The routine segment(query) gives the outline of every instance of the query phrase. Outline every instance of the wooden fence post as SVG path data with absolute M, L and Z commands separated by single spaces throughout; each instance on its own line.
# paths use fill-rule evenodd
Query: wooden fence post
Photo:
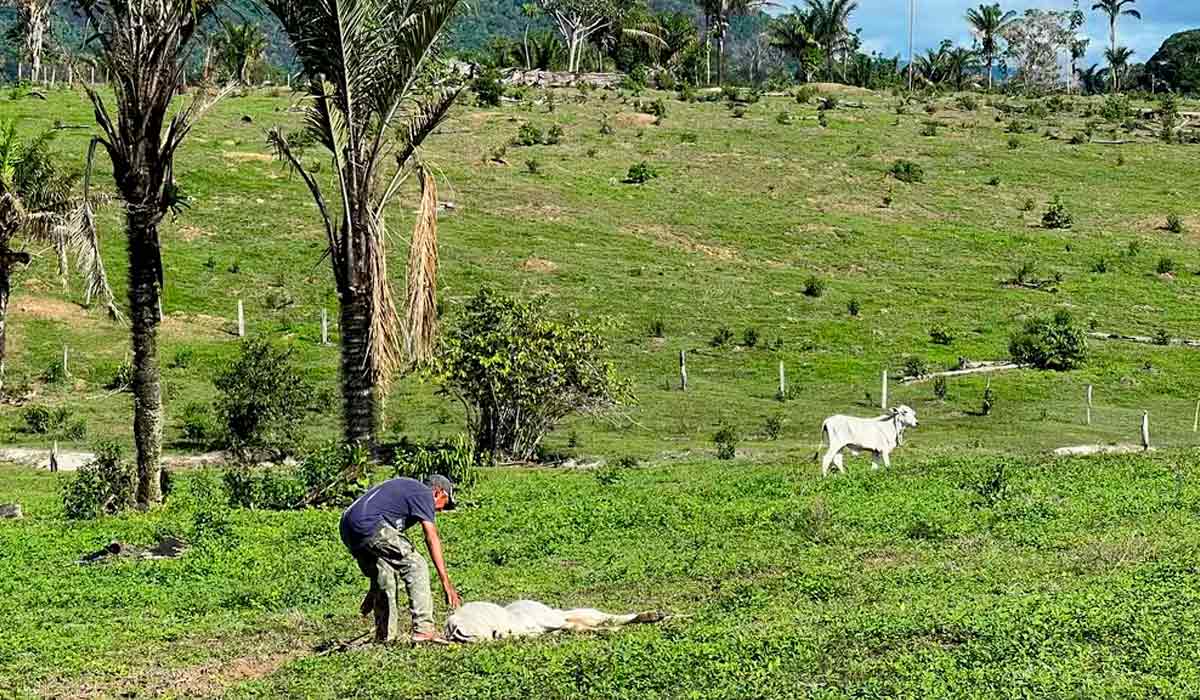
M 780 359 L 779 364 L 779 385 L 778 392 L 780 400 L 784 400 L 786 397 L 786 382 L 784 362 Z
M 244 308 L 243 302 L 240 298 L 238 301 L 237 315 L 238 315 L 237 321 L 238 325 L 238 337 L 245 337 L 245 331 Z
M 89 86 L 95 86 L 95 68 L 93 64 L 90 68 Z
M 321 345 L 329 345 L 328 334 L 328 316 L 326 307 L 321 309 Z
M 882 373 L 881 384 L 881 409 L 886 411 L 888 407 L 888 376 L 886 368 Z
M 1087 387 L 1086 398 L 1086 425 L 1090 426 L 1092 422 L 1093 387 L 1090 383 Z
M 1144 411 L 1143 413 L 1141 430 L 1142 444 L 1144 450 L 1150 450 L 1150 439 L 1149 424 L 1148 411 Z
M 1200 431 L 1200 400 L 1198 400 L 1196 406 L 1193 427 L 1193 433 Z
M 687 391 L 688 386 L 688 382 L 686 362 L 686 351 L 681 349 L 679 357 L 679 368 L 681 388 L 682 391 Z
M 54 439 L 49 458 L 49 463 L 48 467 L 49 471 L 53 473 L 59 471 L 58 458 L 58 441 Z

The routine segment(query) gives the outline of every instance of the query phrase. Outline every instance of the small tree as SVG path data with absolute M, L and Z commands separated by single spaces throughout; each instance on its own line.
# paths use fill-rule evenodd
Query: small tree
M 225 446 L 242 458 L 264 451 L 276 459 L 294 453 L 300 442 L 300 428 L 304 413 L 310 403 L 312 391 L 293 362 L 290 350 L 277 349 L 264 339 L 249 339 L 243 343 L 239 354 L 213 381 L 220 395 L 215 404 Z
M 466 408 L 468 427 L 479 453 L 525 460 L 532 457 L 542 439 L 564 418 L 573 414 L 603 414 L 632 399 L 628 382 L 618 378 L 612 365 L 600 358 L 607 345 L 594 325 L 573 315 L 563 320 L 548 319 L 541 301 L 522 303 L 484 288 L 468 303 L 461 321 L 444 337 L 442 351 L 433 362 L 432 373 L 448 392 L 457 397 Z
M 1041 369 L 1065 371 L 1078 367 L 1086 361 L 1088 349 L 1085 331 L 1075 325 L 1069 312 L 1061 310 L 1051 319 L 1038 318 L 1027 321 L 1023 329 L 1010 339 L 1010 353 L 1015 361 Z
M 214 43 L 218 58 L 231 79 L 244 86 L 250 85 L 250 68 L 257 62 L 263 59 L 267 45 L 267 38 L 258 24 L 246 23 L 239 25 L 223 23 L 223 34 L 217 36 Z

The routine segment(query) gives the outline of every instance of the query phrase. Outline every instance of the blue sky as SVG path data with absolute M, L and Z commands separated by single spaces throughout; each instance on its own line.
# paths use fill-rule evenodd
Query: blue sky
M 1118 42 L 1135 50 L 1135 62 L 1147 61 L 1170 34 L 1186 29 L 1200 29 L 1200 0 L 1138 0 L 1136 7 L 1143 15 L 1142 21 L 1123 16 L 1118 25 Z M 907 0 L 859 0 L 859 8 L 850 21 L 851 30 L 861 28 L 866 51 L 877 50 L 888 56 L 898 54 L 907 58 Z M 965 45 L 971 45 L 971 36 L 964 18 L 967 8 L 978 6 L 981 0 L 917 0 L 917 21 L 915 31 L 915 42 L 918 52 L 935 47 L 944 39 L 948 38 Z M 1089 10 L 1095 0 L 1080 0 L 1080 5 L 1089 19 L 1083 31 L 1092 39 L 1088 62 L 1102 63 L 1102 52 L 1108 44 L 1108 25 L 1104 15 Z M 1003 9 L 1021 12 L 1032 7 L 1043 9 L 1072 9 L 1072 0 L 1042 0 L 1038 2 L 1000 1 Z

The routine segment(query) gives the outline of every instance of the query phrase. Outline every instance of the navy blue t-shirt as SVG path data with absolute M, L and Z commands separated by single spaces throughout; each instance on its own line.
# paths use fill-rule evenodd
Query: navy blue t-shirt
M 351 504 L 341 517 L 340 532 L 343 543 L 351 549 L 372 536 L 385 524 L 402 531 L 421 521 L 434 522 L 436 512 L 432 490 L 424 484 L 414 479 L 401 477 L 386 481 L 370 489 Z

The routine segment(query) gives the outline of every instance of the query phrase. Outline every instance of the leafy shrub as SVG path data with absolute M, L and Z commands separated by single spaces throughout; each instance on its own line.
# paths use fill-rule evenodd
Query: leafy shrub
M 102 442 L 94 447 L 95 457 L 93 461 L 80 468 L 73 477 L 63 482 L 62 493 L 65 515 L 71 519 L 88 519 L 114 514 L 133 506 L 136 492 L 136 481 L 133 465 L 124 461 L 120 444 L 115 442 Z
M 938 130 L 938 124 L 935 122 L 926 122 L 923 126 L 920 132 L 920 135 L 926 137 L 933 137 L 937 136 Z
M 1171 337 L 1167 329 L 1159 328 L 1154 333 L 1152 337 L 1152 341 L 1155 345 L 1168 346 L 1171 344 Z
M 1129 98 L 1123 95 L 1109 95 L 1105 100 L 1100 109 L 1099 114 L 1105 121 L 1117 123 L 1125 121 L 1129 117 L 1132 112 Z
M 1073 217 L 1066 207 L 1060 196 L 1056 195 L 1048 210 L 1044 214 L 1042 218 L 1042 226 L 1048 229 L 1070 229 L 1073 224 Z
M 1026 198 L 1023 202 L 1021 207 L 1021 211 L 1026 212 L 1031 212 L 1036 208 L 1036 204 L 1032 198 Z
M 185 347 L 177 350 L 174 355 L 168 367 L 178 369 L 186 369 L 190 367 L 195 358 L 195 353 L 194 349 Z
M 193 446 L 205 449 L 218 441 L 219 432 L 212 408 L 209 404 L 198 402 L 192 402 L 185 405 L 181 415 L 181 432 L 184 441 Z
M 24 425 L 22 431 L 30 434 L 45 435 L 53 435 L 63 439 L 79 441 L 86 437 L 87 429 L 86 422 L 82 417 L 72 421 L 68 407 L 60 407 L 52 409 L 37 405 L 31 405 L 22 409 L 21 416 Z
M 1156 272 L 1160 275 L 1172 274 L 1176 268 L 1175 262 L 1172 258 L 1164 256 L 1160 258 L 1156 266 Z
M 1088 140 L 1087 136 L 1081 133 L 1074 133 L 1069 140 L 1070 145 L 1082 145 L 1087 144 Z
M 1141 245 L 1139 240 L 1131 240 L 1127 246 L 1126 255 L 1129 257 L 1137 257 L 1141 251 Z
M 688 131 L 690 132 L 682 132 L 679 136 L 680 143 L 685 144 L 694 145 L 698 143 L 699 137 L 697 133 Z
M 1167 217 L 1164 229 L 1169 232 L 1178 234 L 1185 232 L 1185 227 L 1182 218 L 1176 213 L 1170 213 Z
M 639 463 L 638 458 L 628 455 L 624 455 L 610 462 L 604 464 L 595 470 L 595 477 L 599 483 L 606 486 L 618 483 L 624 476 L 624 472 L 637 467 Z
M 476 105 L 480 107 L 496 107 L 500 106 L 504 91 L 500 72 L 494 67 L 486 67 L 472 80 L 471 89 L 475 96 Z
M 1001 179 L 997 176 L 993 176 L 988 180 L 988 185 L 994 187 L 998 187 L 1001 183 Z
M 935 542 L 945 540 L 949 534 L 945 525 L 942 521 L 932 518 L 917 516 L 905 529 L 905 534 L 909 539 L 931 541 Z
M 613 134 L 614 130 L 610 119 L 608 115 L 604 114 L 601 119 L 601 123 L 599 130 L 600 135 L 605 136 L 609 136 Z
M 732 343 L 734 335 L 732 330 L 727 327 L 723 326 L 719 328 L 710 341 L 710 345 L 713 347 L 723 347 Z
M 67 371 L 61 359 L 54 359 L 46 368 L 43 372 L 41 378 L 44 383 L 54 385 L 60 385 L 66 383 L 68 376 Z
M 733 460 L 736 456 L 736 447 L 740 440 L 736 430 L 731 426 L 727 424 L 723 424 L 714 435 L 713 440 L 717 448 L 717 458 L 724 461 Z
M 690 83 L 684 82 L 679 88 L 677 95 L 677 99 L 682 102 L 689 103 L 697 102 L 697 94 L 694 86 Z
M 818 111 L 829 111 L 837 109 L 840 103 L 837 96 L 832 94 L 821 97 L 818 106 Z
M 825 111 L 820 111 L 818 114 L 818 126 L 821 128 L 828 128 L 829 124 L 827 115 Z
M 525 146 L 533 146 L 541 144 L 544 138 L 540 129 L 531 123 L 526 122 L 519 127 L 517 135 L 514 141 L 514 145 Z
M 110 378 L 103 387 L 110 391 L 129 391 L 133 380 L 133 367 L 127 360 L 118 365 Z
M 35 405 L 31 405 L 22 409 L 21 415 L 25 425 L 24 431 L 33 434 L 45 434 L 49 433 L 52 427 L 53 415 L 50 410 L 43 406 Z
M 851 317 L 859 317 L 861 310 L 861 306 L 858 300 L 852 298 L 849 302 L 847 308 L 848 312 Z
M 465 305 L 462 317 L 443 337 L 442 348 L 430 369 L 435 379 L 467 408 L 467 424 L 478 453 L 528 459 L 534 454 L 544 436 L 566 417 L 578 413 L 596 415 L 608 412 L 632 399 L 629 382 L 618 377 L 611 363 L 601 359 L 608 346 L 596 324 L 574 315 L 561 320 L 548 317 L 543 300 L 522 303 L 484 287 Z
M 743 345 L 748 348 L 753 348 L 757 346 L 760 337 L 757 329 L 750 327 L 743 332 Z
M 769 440 L 773 441 L 778 440 L 782 433 L 784 420 L 782 415 L 778 414 L 773 414 L 767 418 L 764 424 L 763 434 Z
M 903 367 L 904 375 L 908 377 L 918 378 L 926 376 L 929 372 L 929 366 L 927 362 L 924 358 L 917 356 L 910 356 L 905 359 Z
M 920 165 L 914 162 L 902 159 L 894 161 L 888 172 L 892 176 L 901 182 L 910 183 L 918 183 L 923 182 L 925 177 L 923 169 Z
M 995 396 L 993 391 L 989 382 L 985 387 L 982 398 L 981 407 L 981 413 L 984 417 L 990 415 L 994 408 L 995 402 Z
M 1015 135 L 1008 137 L 1007 146 L 1009 150 L 1016 150 L 1020 148 L 1022 144 L 1020 138 Z
M 649 326 L 649 336 L 656 338 L 661 338 L 665 337 L 665 323 L 661 318 L 657 318 L 652 320 Z
M 530 175 L 534 175 L 536 176 L 541 174 L 541 161 L 536 158 L 530 158 L 525 161 L 526 170 Z
M 934 378 L 933 385 L 933 392 L 936 399 L 943 402 L 947 397 L 948 393 L 948 386 L 946 378 L 943 376 L 938 376 Z
M 972 501 L 972 506 L 992 508 L 1007 497 L 1010 491 L 1010 486 L 1006 470 L 1008 465 L 1003 461 L 999 461 L 989 468 L 985 469 L 978 479 L 969 485 L 970 490 L 974 492 L 974 497 Z
M 794 96 L 796 102 L 801 105 L 810 103 L 818 96 L 818 91 L 814 86 L 808 85 L 802 85 L 795 91 Z
M 803 294 L 811 298 L 817 298 L 822 296 L 826 288 L 825 281 L 815 276 L 810 276 L 805 282 L 803 290 Z
M 395 476 L 404 476 L 420 480 L 425 480 L 438 473 L 449 478 L 458 488 L 471 489 L 478 481 L 479 459 L 472 441 L 466 434 L 459 434 L 454 439 L 424 444 L 402 443 L 393 461 L 393 465 Z
M 668 116 L 668 109 L 666 104 L 662 98 L 656 98 L 653 102 L 646 105 L 646 112 L 656 118 L 655 124 L 660 124 Z
M 736 119 L 742 119 L 747 115 L 748 111 L 744 105 L 740 104 L 737 104 L 732 107 L 731 112 L 732 117 Z
M 1033 120 L 1041 120 L 1046 119 L 1049 115 L 1049 111 L 1044 103 L 1037 101 L 1032 101 L 1025 107 L 1025 114 Z
M 1106 258 L 1100 257 L 1093 263 L 1091 268 L 1092 272 L 1100 274 L 1106 273 L 1108 270 L 1108 262 Z
M 1052 319 L 1035 318 L 1026 322 L 1023 328 L 1010 339 L 1010 353 L 1016 362 L 1041 369 L 1065 371 L 1081 366 L 1087 359 L 1088 349 L 1085 331 L 1074 324 L 1071 314 L 1061 309 Z
M 790 125 L 795 121 L 791 113 L 785 110 L 777 114 L 776 118 L 776 122 L 781 125 Z
M 257 338 L 243 341 L 237 355 L 213 380 L 219 395 L 214 404 L 222 445 L 241 457 L 248 457 L 252 453 L 266 453 L 269 457 L 279 459 L 294 454 L 301 439 L 301 422 L 305 411 L 311 403 L 312 389 L 304 379 L 292 358 L 292 351 L 278 349 L 265 339 Z
M 956 104 L 959 109 L 963 111 L 976 111 L 979 106 L 978 101 L 974 95 L 968 94 L 962 94 L 956 99 Z
M 562 126 L 554 123 L 546 133 L 542 142 L 545 145 L 556 145 L 560 144 L 564 136 L 564 130 Z
M 643 184 L 654 178 L 659 177 L 657 173 L 646 161 L 642 161 L 630 167 L 624 182 L 628 184 Z
M 933 343 L 941 345 L 950 345 L 955 341 L 955 336 L 941 324 L 935 324 L 929 331 L 930 338 Z

